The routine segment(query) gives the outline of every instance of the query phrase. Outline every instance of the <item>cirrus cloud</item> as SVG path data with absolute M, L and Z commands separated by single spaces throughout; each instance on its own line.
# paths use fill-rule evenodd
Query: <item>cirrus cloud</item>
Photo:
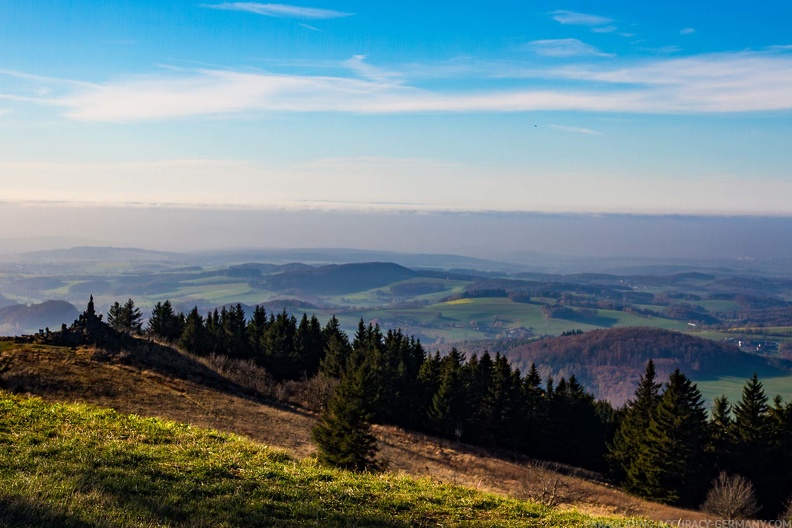
M 249 12 L 256 14 L 273 17 L 308 19 L 325 19 L 347 17 L 353 14 L 333 10 L 280 4 L 247 2 L 229 2 L 218 4 L 203 4 L 202 7 L 213 9 Z
M 523 49 L 530 51 L 538 55 L 548 57 L 568 57 L 591 56 L 610 57 L 612 54 L 605 53 L 596 48 L 577 39 L 571 38 L 557 39 L 537 40 L 529 42 L 523 46 Z
M 769 51 L 712 54 L 673 59 L 660 57 L 633 63 L 613 59 L 604 64 L 588 64 L 540 68 L 533 64 L 472 63 L 467 70 L 454 63 L 454 70 L 472 78 L 512 79 L 510 89 L 447 89 L 421 87 L 408 72 L 394 72 L 368 65 L 361 55 L 339 64 L 353 76 L 335 75 L 283 74 L 261 71 L 239 71 L 214 69 L 174 70 L 154 75 L 120 78 L 101 83 L 86 84 L 56 80 L 39 96 L 27 96 L 18 100 L 58 108 L 70 119 L 83 121 L 128 122 L 219 116 L 229 119 L 249 119 L 257 113 L 274 112 L 335 112 L 369 114 L 558 111 L 676 114 L 727 113 L 779 110 L 792 110 L 792 57 L 787 54 Z M 0 98 L 15 99 L 14 94 L 0 94 Z M 37 78 L 36 82 L 46 82 L 46 78 Z

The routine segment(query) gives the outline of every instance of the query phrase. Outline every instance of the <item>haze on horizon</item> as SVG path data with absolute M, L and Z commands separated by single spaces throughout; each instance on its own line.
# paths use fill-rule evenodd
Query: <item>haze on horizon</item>
M 225 246 L 390 248 L 408 251 L 443 251 L 478 255 L 538 250 L 558 254 L 651 254 L 700 256 L 785 255 L 791 251 L 792 183 L 792 38 L 788 30 L 792 3 L 720 2 L 716 8 L 677 0 L 656 5 L 615 0 L 593 4 L 548 0 L 519 4 L 495 1 L 487 4 L 432 2 L 373 3 L 356 0 L 318 0 L 303 4 L 142 0 L 138 2 L 68 0 L 51 4 L 7 2 L 0 6 L 0 125 L 0 238 L 7 241 L 59 237 L 123 246 L 190 249 Z

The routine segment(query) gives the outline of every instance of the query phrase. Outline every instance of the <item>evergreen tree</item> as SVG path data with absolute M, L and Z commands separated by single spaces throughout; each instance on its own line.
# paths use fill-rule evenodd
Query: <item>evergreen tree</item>
M 246 315 L 243 307 L 239 303 L 229 309 L 224 308 L 221 313 L 222 341 L 224 348 L 224 354 L 232 358 L 244 359 L 252 357 L 252 353 L 248 336 Z
M 656 372 L 654 363 L 650 358 L 641 377 L 633 399 L 628 402 L 625 408 L 619 415 L 619 421 L 614 439 L 608 450 L 608 459 L 610 463 L 611 471 L 616 480 L 622 483 L 627 490 L 634 491 L 638 490 L 646 478 L 636 464 L 639 452 L 645 447 L 647 431 L 660 399 L 660 383 L 656 382 Z
M 295 340 L 295 351 L 299 359 L 299 363 L 298 370 L 304 375 L 308 377 L 312 377 L 318 372 L 323 355 L 324 350 L 324 346 L 321 326 L 314 315 L 310 320 L 305 313 L 303 316 L 296 331 Z
M 335 333 L 330 333 L 325 346 L 324 356 L 320 363 L 320 371 L 327 376 L 338 378 L 342 376 L 346 368 L 347 363 L 352 350 L 347 340 L 339 334 Z
M 140 309 L 136 307 L 134 302 L 131 298 L 121 306 L 117 301 L 113 304 L 108 312 L 107 317 L 108 324 L 113 328 L 118 331 L 126 333 L 140 333 L 142 329 L 142 315 Z
M 222 327 L 220 321 L 220 315 L 216 307 L 213 312 L 208 312 L 206 319 L 206 326 L 207 348 L 209 353 L 223 353 L 223 340 Z
M 266 352 L 266 338 L 268 327 L 268 320 L 266 310 L 263 306 L 255 306 L 252 316 L 247 325 L 247 331 L 250 349 L 253 357 L 258 363 L 263 363 Z
M 197 307 L 194 307 L 189 313 L 186 318 L 183 331 L 179 341 L 180 346 L 192 354 L 201 355 L 207 355 L 211 350 L 211 345 L 209 341 L 203 318 L 200 314 Z
M 549 399 L 549 407 L 550 455 L 554 460 L 599 471 L 603 469 L 606 439 L 603 425 L 593 396 L 582 387 L 575 377 L 571 376 L 569 380 L 561 379 Z
M 107 324 L 112 328 L 117 331 L 121 331 L 121 305 L 116 301 L 109 309 L 107 315 Z
M 785 505 L 789 507 L 789 499 L 792 495 L 792 403 L 784 403 L 780 396 L 776 396 L 769 410 L 769 419 L 771 424 L 772 450 L 772 457 L 774 469 L 772 476 L 774 481 L 769 484 L 772 491 L 771 496 L 765 498 L 769 514 L 775 514 L 779 512 L 779 506 Z
M 535 364 L 532 363 L 528 373 L 523 380 L 522 393 L 523 402 L 521 408 L 523 416 L 519 433 L 521 437 L 521 450 L 532 456 L 541 457 L 547 453 L 547 401 L 545 392 L 541 387 L 542 379 Z
M 296 379 L 300 377 L 300 360 L 295 347 L 296 328 L 297 324 L 295 317 L 288 314 L 285 309 L 275 316 L 270 317 L 267 334 L 267 355 L 264 367 L 277 379 Z
M 343 375 L 333 394 L 327 403 L 319 422 L 312 431 L 312 436 L 318 447 L 320 461 L 326 464 L 347 469 L 358 470 L 375 469 L 376 440 L 371 431 L 371 423 L 376 411 L 376 395 L 372 393 L 380 381 L 380 377 L 375 364 L 369 360 L 365 360 L 357 367 L 348 369 Z
M 517 423 L 520 398 L 520 388 L 521 384 L 518 371 L 513 370 L 506 357 L 497 353 L 492 368 L 487 400 L 492 410 L 492 422 L 491 429 L 493 438 L 496 444 L 505 447 L 514 448 L 517 444 Z
M 170 342 L 176 341 L 181 335 L 183 331 L 185 322 L 183 314 L 176 314 L 169 300 L 166 300 L 164 303 L 158 302 L 153 309 L 147 325 L 147 330 L 150 334 Z
M 677 369 L 671 375 L 655 412 L 651 419 L 643 445 L 638 455 L 636 474 L 642 476 L 643 480 L 635 483 L 634 490 L 641 495 L 656 501 L 692 506 L 700 504 L 711 476 L 706 458 L 707 418 L 701 394 L 693 383 Z
M 435 431 L 444 437 L 458 439 L 462 436 L 467 406 L 466 389 L 462 366 L 465 357 L 456 348 L 452 348 L 451 352 L 441 359 L 438 387 L 432 398 L 429 410 L 430 420 Z
M 475 354 L 470 358 L 466 366 L 467 373 L 465 377 L 468 381 L 468 403 L 470 410 L 464 423 L 465 441 L 476 444 L 492 445 L 495 441 L 492 431 L 492 425 L 494 421 L 495 410 L 489 397 L 489 390 L 492 377 L 493 363 L 489 352 L 485 351 L 480 360 Z
M 776 491 L 774 475 L 778 468 L 773 447 L 772 425 L 770 421 L 768 399 L 758 378 L 755 373 L 743 388 L 741 399 L 733 406 L 734 422 L 732 429 L 733 455 L 731 464 L 734 472 L 743 476 L 753 483 L 759 496 L 764 504 L 772 509 Z
M 711 418 L 709 424 L 709 447 L 716 469 L 725 470 L 731 466 L 734 454 L 733 449 L 733 421 L 731 417 L 731 406 L 726 396 L 722 395 L 714 399 L 711 411 Z

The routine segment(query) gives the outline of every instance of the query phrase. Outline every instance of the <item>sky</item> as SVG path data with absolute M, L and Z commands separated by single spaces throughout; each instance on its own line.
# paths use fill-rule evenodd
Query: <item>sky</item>
M 792 216 L 792 30 L 792 3 L 779 1 L 660 2 L 600 1 L 381 2 L 307 0 L 298 4 L 169 0 L 54 0 L 0 3 L 0 201 L 7 205 L 71 206 L 258 209 L 272 211 L 346 211 L 401 214 L 499 212 Z M 36 235 L 58 230 L 57 214 L 38 228 Z

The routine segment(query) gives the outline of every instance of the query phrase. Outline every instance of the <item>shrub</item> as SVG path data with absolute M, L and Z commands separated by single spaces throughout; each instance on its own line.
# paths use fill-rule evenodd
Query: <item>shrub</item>
M 753 486 L 750 481 L 739 475 L 729 475 L 722 471 L 714 481 L 705 501 L 702 505 L 701 510 L 716 515 L 724 519 L 740 519 L 747 518 L 760 511 L 757 503 Z

